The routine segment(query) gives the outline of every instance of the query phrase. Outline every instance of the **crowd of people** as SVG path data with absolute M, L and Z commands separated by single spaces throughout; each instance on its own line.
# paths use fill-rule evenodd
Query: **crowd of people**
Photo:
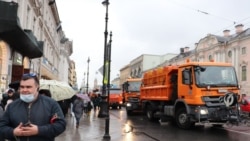
M 34 74 L 29 73 L 23 75 L 20 81 L 19 87 L 14 89 L 10 88 L 2 95 L 2 99 L 0 105 L 0 141 L 24 140 L 35 141 L 43 140 L 52 141 L 60 134 L 65 131 L 66 127 L 66 122 L 65 117 L 68 115 L 74 116 L 76 123 L 76 128 L 80 127 L 79 126 L 80 120 L 84 114 L 88 117 L 89 114 L 92 109 L 95 111 L 100 109 L 100 103 L 102 99 L 100 95 L 96 90 L 89 94 L 83 93 L 79 93 L 68 99 L 57 101 L 52 98 L 52 93 L 47 89 L 39 89 L 39 81 L 38 77 Z
M 75 100 L 72 101 L 72 110 L 74 114 L 76 121 L 76 128 L 80 127 L 79 126 L 79 122 L 81 118 L 83 115 L 84 114 L 88 117 L 92 108 L 95 111 L 99 109 L 100 109 L 100 103 L 102 99 L 101 98 L 100 94 L 96 94 L 94 90 L 93 93 L 89 94 L 84 93 L 80 93 L 75 95 Z

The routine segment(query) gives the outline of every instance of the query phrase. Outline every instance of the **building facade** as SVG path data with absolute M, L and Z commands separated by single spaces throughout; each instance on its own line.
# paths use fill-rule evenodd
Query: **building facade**
M 128 77 L 130 77 L 131 69 L 129 64 L 127 65 L 126 65 L 122 68 L 120 70 L 120 80 L 119 84 L 122 89 L 122 84 L 125 82 Z
M 77 80 L 76 70 L 74 69 L 76 69 L 75 66 L 75 62 L 72 60 L 70 60 L 70 65 L 69 69 L 68 73 L 69 71 L 68 75 L 69 85 L 75 89 L 78 89 Z
M 208 61 L 212 60 L 218 62 L 224 62 L 231 63 L 235 68 L 237 75 L 240 87 L 241 87 L 241 94 L 245 94 L 250 95 L 250 77 L 248 72 L 250 68 L 248 64 L 250 61 L 250 28 L 244 30 L 243 26 L 244 25 L 240 24 L 235 26 L 235 31 L 231 35 L 229 30 L 224 30 L 223 32 L 223 36 L 209 34 L 205 37 L 199 40 L 199 42 L 195 45 L 195 49 L 193 50 L 184 50 L 177 56 L 169 60 L 163 64 L 161 64 L 162 66 L 167 65 L 171 65 L 184 63 L 188 58 L 192 61 Z
M 230 30 L 224 30 L 222 35 L 217 35 L 209 34 L 203 38 L 200 39 L 198 43 L 196 43 L 194 49 L 192 50 L 188 47 L 180 48 L 180 54 L 176 55 L 165 57 L 154 55 L 142 55 L 133 60 L 125 67 L 120 70 L 120 81 L 121 85 L 127 77 L 142 77 L 143 73 L 148 70 L 153 69 L 160 66 L 172 65 L 176 65 L 180 64 L 185 63 L 187 59 L 200 62 L 207 61 L 225 62 L 230 63 L 234 66 L 236 71 L 241 91 L 240 90 L 241 94 L 245 94 L 250 95 L 250 75 L 248 72 L 250 69 L 249 62 L 250 64 L 250 28 L 244 30 L 244 25 L 240 24 L 235 26 L 235 30 L 231 35 Z M 127 72 L 129 69 L 130 73 Z
M 120 77 L 119 79 L 120 83 L 120 87 L 125 82 L 127 78 L 140 78 L 142 77 L 144 72 L 148 70 L 152 69 L 158 66 L 167 60 L 171 59 L 172 58 L 178 54 L 174 54 L 169 53 L 162 55 L 158 55 L 144 54 L 134 59 L 127 65 L 121 69 L 120 70 Z M 117 81 L 116 83 L 118 83 Z
M 70 62 L 69 56 L 73 53 L 73 42 L 68 39 L 63 32 L 56 3 L 54 0 L 26 0 L 6 1 L 0 0 L 0 65 L 1 77 L 0 86 L 2 91 L 7 88 L 9 83 L 19 80 L 21 75 L 24 73 L 32 72 L 37 74 L 42 79 L 53 79 L 68 82 L 75 85 L 74 78 L 68 77 L 70 72 Z

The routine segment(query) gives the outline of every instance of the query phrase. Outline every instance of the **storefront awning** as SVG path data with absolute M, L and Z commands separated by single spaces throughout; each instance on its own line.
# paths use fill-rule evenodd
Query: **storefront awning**
M 17 16 L 17 12 L 18 4 L 14 2 L 8 2 L 0 1 L 0 39 L 4 41 L 10 45 L 13 49 L 20 53 L 24 56 L 26 56 L 32 59 L 33 58 L 38 58 L 42 56 L 43 54 L 43 41 L 37 41 L 36 37 L 34 35 L 31 30 L 23 30 L 20 26 L 19 20 Z

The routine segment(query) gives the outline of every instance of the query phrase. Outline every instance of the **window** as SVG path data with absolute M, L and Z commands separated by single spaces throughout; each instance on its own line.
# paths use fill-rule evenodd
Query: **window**
M 246 54 L 246 47 L 242 47 L 241 52 L 242 55 Z
M 208 59 L 209 59 L 210 62 L 213 58 L 212 57 L 212 55 L 209 55 Z
M 138 74 L 138 77 L 141 77 L 141 68 L 139 66 L 138 72 L 137 76 Z
M 192 80 L 191 79 L 191 73 L 189 68 L 185 68 L 182 72 L 182 84 L 190 85 Z
M 22 62 L 23 58 L 21 54 L 17 52 L 14 52 L 14 57 L 13 64 L 20 65 L 22 65 Z
M 32 16 L 29 14 L 31 14 L 30 10 L 31 11 L 30 7 L 28 5 L 27 9 L 26 22 L 26 28 L 30 28 L 30 18 L 28 18 Z
M 232 56 L 232 51 L 230 51 L 232 50 L 228 51 L 228 57 L 231 58 Z
M 246 80 L 247 76 L 247 71 L 246 66 L 242 66 L 242 76 L 241 74 L 242 79 L 241 77 L 242 81 L 246 81 L 247 79 Z

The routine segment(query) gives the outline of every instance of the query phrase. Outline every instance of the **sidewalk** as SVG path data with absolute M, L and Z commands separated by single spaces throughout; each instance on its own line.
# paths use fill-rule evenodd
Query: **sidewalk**
M 100 141 L 104 141 L 103 137 L 105 133 L 105 128 L 106 118 L 99 118 L 97 117 L 98 113 L 98 111 L 95 112 L 92 110 L 89 117 L 88 117 L 84 115 L 81 120 L 79 128 L 75 128 L 75 119 L 73 116 L 67 115 L 66 119 L 67 121 L 67 128 L 65 132 L 57 137 L 55 141 Z M 123 121 L 113 115 L 110 115 L 109 134 L 111 138 L 110 140 L 117 141 L 125 141 L 126 137 L 124 131 L 123 132 L 124 125 Z

